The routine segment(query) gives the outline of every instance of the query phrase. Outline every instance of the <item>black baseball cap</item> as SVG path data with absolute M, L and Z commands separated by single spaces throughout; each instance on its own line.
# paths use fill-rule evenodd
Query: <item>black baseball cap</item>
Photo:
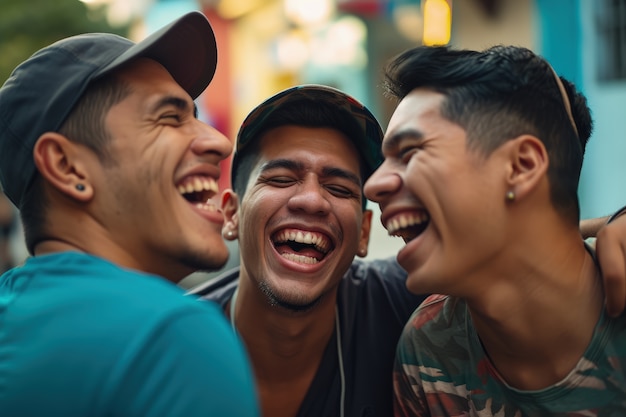
M 202 13 L 196 11 L 185 14 L 137 44 L 123 37 L 108 33 L 89 33 L 63 39 L 38 51 L 16 68 L 0 90 L 0 182 L 5 194 L 19 209 L 36 175 L 37 170 L 33 158 L 33 149 L 36 142 L 43 133 L 58 130 L 66 119 L 91 82 L 119 68 L 130 61 L 140 57 L 150 58 L 164 66 L 180 86 L 188 92 L 193 99 L 197 98 L 209 84 L 215 72 L 217 63 L 217 48 L 214 33 L 208 20 Z
M 297 103 L 318 102 L 329 104 L 336 108 L 338 113 L 353 120 L 360 131 L 358 136 L 352 135 L 350 137 L 358 151 L 364 166 L 365 181 L 378 167 L 384 159 L 381 150 L 383 135 L 382 128 L 372 113 L 361 103 L 353 97 L 335 88 L 323 85 L 313 84 L 305 84 L 285 89 L 266 100 L 251 111 L 242 124 L 237 136 L 236 147 L 232 162 L 231 177 L 231 183 L 234 184 L 238 173 L 239 161 L 252 141 L 259 140 L 266 127 L 266 122 L 273 113 L 287 106 L 291 106 Z

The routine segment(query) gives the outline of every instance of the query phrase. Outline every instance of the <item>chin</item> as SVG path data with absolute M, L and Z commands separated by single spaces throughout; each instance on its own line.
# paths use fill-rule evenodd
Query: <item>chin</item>
M 303 312 L 311 310 L 318 304 L 325 294 L 314 296 L 304 296 L 301 292 L 293 291 L 281 291 L 270 284 L 266 281 L 262 281 L 259 285 L 260 290 L 264 293 L 269 304 L 272 306 L 294 312 Z
M 225 265 L 229 258 L 229 254 L 227 250 L 221 251 L 214 251 L 208 251 L 201 253 L 193 253 L 183 257 L 182 262 L 194 272 L 199 271 L 205 271 L 209 272 L 218 270 Z

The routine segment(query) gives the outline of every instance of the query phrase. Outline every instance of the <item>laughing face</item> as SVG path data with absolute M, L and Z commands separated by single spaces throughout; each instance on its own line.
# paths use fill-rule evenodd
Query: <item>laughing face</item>
M 383 143 L 385 161 L 365 184 L 365 195 L 380 205 L 382 222 L 389 234 L 403 238 L 406 244 L 399 252 L 397 258 L 402 267 L 408 271 L 407 287 L 416 294 L 441 293 L 466 296 L 477 290 L 477 282 L 471 277 L 481 275 L 505 243 L 501 220 L 504 212 L 506 187 L 506 155 L 498 149 L 487 157 L 467 147 L 465 130 L 441 116 L 440 109 L 444 96 L 429 90 L 415 89 L 400 102 L 391 119 Z
M 242 260 L 241 281 L 250 280 L 255 287 L 260 288 L 269 302 L 293 311 L 308 310 L 324 300 L 334 303 L 334 295 L 338 284 L 357 252 L 364 253 L 367 247 L 371 214 L 362 212 L 361 176 L 357 150 L 348 138 L 334 129 L 322 128 L 308 128 L 290 125 L 271 129 L 261 137 L 259 159 L 253 170 L 238 212 L 238 235 Z
M 223 217 L 212 200 L 218 193 L 217 181 L 220 174 L 219 162 L 228 156 L 232 148 L 230 141 L 220 133 L 197 119 L 193 100 L 172 78 L 162 66 L 152 60 L 141 59 L 120 72 L 119 79 L 131 87 L 130 94 L 110 109 L 105 121 L 111 140 L 107 150 L 111 156 L 110 161 L 102 162 L 94 159 L 93 168 L 95 180 L 98 217 L 113 244 L 110 250 L 121 264 L 162 275 L 175 281 L 198 269 L 215 269 L 224 264 L 228 256 L 228 250 L 221 236 Z

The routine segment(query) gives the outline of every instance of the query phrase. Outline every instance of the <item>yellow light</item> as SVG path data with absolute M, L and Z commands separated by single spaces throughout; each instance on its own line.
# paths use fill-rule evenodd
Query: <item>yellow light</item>
M 225 19 L 236 19 L 241 17 L 261 7 L 266 3 L 262 0 L 248 0 L 244 1 L 238 0 L 222 0 L 217 2 L 217 11 L 219 15 Z
M 451 29 L 451 11 L 449 3 L 445 0 L 425 0 L 423 8 L 424 22 L 423 43 L 426 45 L 445 45 L 450 41 Z

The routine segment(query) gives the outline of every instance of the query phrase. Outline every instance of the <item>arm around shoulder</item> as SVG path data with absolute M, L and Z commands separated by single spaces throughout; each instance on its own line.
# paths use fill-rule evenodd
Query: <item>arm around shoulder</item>
M 602 272 L 605 289 L 607 308 L 608 313 L 613 316 L 617 316 L 623 311 L 626 304 L 626 214 L 626 205 L 609 218 L 608 223 L 599 230 L 597 234 L 596 247 L 597 258 Z
M 580 220 L 579 227 L 583 239 L 591 238 L 592 237 L 596 237 L 599 231 L 602 227 L 606 225 L 608 220 L 609 220 L 609 216 L 602 217 L 589 219 Z

